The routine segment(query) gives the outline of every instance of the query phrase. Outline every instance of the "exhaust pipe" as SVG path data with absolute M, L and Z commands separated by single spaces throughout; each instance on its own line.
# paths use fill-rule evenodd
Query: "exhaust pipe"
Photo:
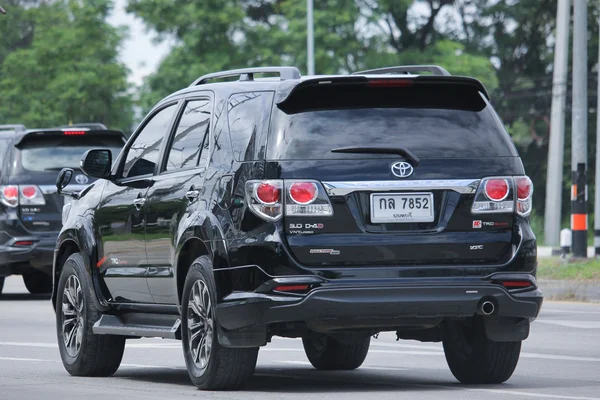
M 478 310 L 478 314 L 479 313 L 483 315 L 489 315 L 493 314 L 495 310 L 495 306 L 494 303 L 488 300 L 489 301 L 483 301 L 480 305 Z

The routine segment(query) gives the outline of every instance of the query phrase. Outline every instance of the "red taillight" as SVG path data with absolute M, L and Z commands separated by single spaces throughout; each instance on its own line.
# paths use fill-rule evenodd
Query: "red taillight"
M 64 131 L 64 135 L 85 135 L 86 132 L 84 131 Z
M 318 193 L 318 189 L 315 183 L 309 182 L 296 182 L 291 185 L 289 190 L 290 196 L 293 201 L 297 203 L 302 205 L 309 204 L 314 201 L 317 197 Z
M 282 285 L 275 287 L 274 291 L 289 292 L 295 292 L 304 291 L 308 290 L 309 286 L 309 285 L 304 284 L 302 285 Z
M 14 246 L 29 246 L 33 245 L 33 241 L 16 241 L 14 244 Z
M 33 186 L 25 186 L 21 188 L 21 192 L 23 195 L 25 197 L 30 199 L 35 197 L 37 193 L 37 191 L 35 187 Z
M 507 180 L 503 179 L 491 179 L 486 181 L 485 188 L 485 193 L 487 197 L 491 200 L 496 201 L 503 201 L 508 196 L 509 190 L 509 186 Z
M 532 188 L 533 186 L 531 180 L 527 177 L 518 177 L 517 179 L 516 177 L 518 201 L 519 200 L 525 200 L 529 198 L 532 192 Z
M 265 204 L 274 204 L 278 202 L 280 198 L 280 188 L 276 186 L 269 183 L 260 183 L 256 188 L 256 196 L 258 200 Z
M 524 288 L 533 286 L 531 282 L 527 281 L 504 281 L 500 283 L 506 288 Z
M 3 190 L 3 194 L 5 198 L 9 200 L 13 200 L 18 198 L 18 187 L 16 186 L 5 186 Z
M 407 87 L 412 85 L 414 81 L 407 79 L 374 79 L 368 81 L 368 85 L 372 87 Z

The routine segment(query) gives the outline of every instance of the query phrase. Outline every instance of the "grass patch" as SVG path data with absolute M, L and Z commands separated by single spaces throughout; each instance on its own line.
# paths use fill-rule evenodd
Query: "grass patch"
M 577 280 L 600 280 L 600 259 L 574 260 L 555 258 L 540 258 L 538 261 L 537 277 L 544 279 Z

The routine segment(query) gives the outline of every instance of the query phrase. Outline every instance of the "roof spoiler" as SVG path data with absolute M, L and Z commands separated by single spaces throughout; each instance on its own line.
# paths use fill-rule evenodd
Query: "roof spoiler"
M 30 130 L 16 141 L 15 146 L 17 146 L 27 139 L 35 137 L 50 137 L 73 136 L 113 136 L 120 137 L 125 144 L 126 138 L 125 134 L 121 131 L 109 129 L 93 129 L 70 126 L 66 128 L 62 128 Z
M 352 85 L 367 86 L 370 79 L 375 78 L 363 75 L 353 74 L 347 76 L 325 77 L 319 77 L 307 79 L 292 87 L 286 90 L 281 90 L 277 93 L 276 102 L 279 106 L 283 106 L 293 97 L 295 93 L 301 92 L 305 89 L 319 87 L 325 90 L 333 85 Z M 410 80 L 415 84 L 422 84 L 446 86 L 467 87 L 475 90 L 479 92 L 489 101 L 490 97 L 483 84 L 475 78 L 459 76 L 433 75 L 417 75 L 413 76 L 384 77 L 387 79 L 405 79 Z

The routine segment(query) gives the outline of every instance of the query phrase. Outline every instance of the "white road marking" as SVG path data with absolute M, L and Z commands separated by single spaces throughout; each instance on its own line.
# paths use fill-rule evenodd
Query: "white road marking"
M 6 357 L 0 357 L 0 360 L 11 361 L 15 361 L 34 362 L 59 362 L 61 361 L 52 360 L 38 359 L 30 358 L 26 358 Z
M 600 321 L 582 321 L 560 320 L 551 320 L 546 319 L 536 321 L 543 324 L 549 324 L 567 327 L 573 328 L 586 329 L 600 329 Z
M 144 368 L 161 369 L 168 369 L 185 370 L 185 367 L 171 366 L 152 365 L 142 364 L 137 364 L 121 363 L 120 367 Z M 40 359 L 34 358 L 28 358 L 6 357 L 0 357 L 0 360 L 12 361 L 31 362 L 42 362 L 61 363 L 61 360 Z
M 588 362 L 600 362 L 600 358 L 596 357 L 569 356 L 567 355 L 549 354 L 521 352 L 521 358 L 528 358 L 554 360 Z M 387 350 L 369 349 L 373 353 L 394 354 L 442 356 L 445 354 L 439 349 L 435 349 L 429 346 L 405 345 L 422 351 L 414 350 Z M 24 347 L 57 348 L 57 344 L 51 343 L 14 342 L 13 342 L 0 342 L 0 346 Z M 152 348 L 179 349 L 180 344 L 159 344 L 155 345 L 149 344 L 135 344 L 129 345 L 128 343 L 127 347 Z M 304 352 L 303 348 L 279 348 L 278 347 L 262 347 L 260 351 L 287 352 Z M 388 344 L 380 344 L 384 346 L 388 348 Z
M 540 316 L 543 316 L 543 314 L 548 312 L 553 313 L 576 314 L 585 314 L 600 315 L 600 311 L 586 311 L 580 310 L 558 309 L 544 309 L 543 306 L 540 312 Z M 539 319 L 535 320 L 539 322 Z

